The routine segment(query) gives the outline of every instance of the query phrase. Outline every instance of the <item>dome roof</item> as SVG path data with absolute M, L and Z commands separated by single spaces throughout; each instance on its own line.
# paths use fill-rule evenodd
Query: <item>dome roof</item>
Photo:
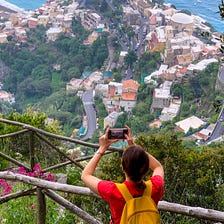
M 177 13 L 173 15 L 171 19 L 172 21 L 177 23 L 184 24 L 189 24 L 193 23 L 193 18 L 190 16 L 184 13 Z

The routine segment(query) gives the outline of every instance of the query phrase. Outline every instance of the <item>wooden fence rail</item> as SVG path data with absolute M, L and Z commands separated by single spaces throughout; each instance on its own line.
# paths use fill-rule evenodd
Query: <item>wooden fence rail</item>
M 19 174 L 14 173 L 9 171 L 0 172 L 0 178 L 9 180 L 18 181 L 35 186 L 39 187 L 40 189 L 44 189 L 43 192 L 47 194 L 52 196 L 51 199 L 56 198 L 56 194 L 50 193 L 48 192 L 58 191 L 77 194 L 80 195 L 85 195 L 99 198 L 99 196 L 90 191 L 89 188 L 76 186 L 48 181 L 27 176 Z M 192 207 L 179 204 L 175 203 L 172 203 L 164 201 L 160 201 L 158 205 L 159 210 L 163 211 L 167 211 L 184 215 L 190 216 L 207 220 L 211 220 L 220 222 L 224 222 L 224 212 L 219 211 L 211 209 L 207 209 L 199 207 Z M 68 201 L 65 203 L 66 200 L 58 196 L 56 202 L 62 205 L 67 209 L 71 210 L 71 205 Z M 74 205 L 72 211 L 77 211 Z M 68 206 L 65 206 L 67 202 Z M 0 201 L 3 200 L 4 196 Z M 77 212 L 76 214 L 80 216 Z M 50 189 L 51 191 L 47 191 Z

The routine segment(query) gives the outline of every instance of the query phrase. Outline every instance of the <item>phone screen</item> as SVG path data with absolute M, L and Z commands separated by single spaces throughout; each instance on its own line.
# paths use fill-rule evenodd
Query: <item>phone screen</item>
M 125 139 L 125 134 L 129 133 L 128 132 L 127 128 L 113 128 L 115 129 L 110 129 L 108 134 L 108 138 L 111 139 Z

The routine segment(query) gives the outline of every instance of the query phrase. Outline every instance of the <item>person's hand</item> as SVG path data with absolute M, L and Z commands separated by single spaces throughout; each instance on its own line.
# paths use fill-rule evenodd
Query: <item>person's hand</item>
M 103 153 L 106 151 L 111 144 L 116 142 L 119 140 L 114 139 L 110 139 L 108 138 L 109 128 L 107 128 L 107 129 L 104 135 L 103 135 L 99 138 L 100 152 Z
M 125 126 L 128 130 L 128 134 L 125 134 L 125 137 L 129 146 L 134 144 L 134 141 L 132 135 L 131 130 L 126 124 Z

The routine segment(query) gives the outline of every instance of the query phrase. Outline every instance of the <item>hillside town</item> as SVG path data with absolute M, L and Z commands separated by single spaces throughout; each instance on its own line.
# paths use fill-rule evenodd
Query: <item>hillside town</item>
M 169 4 L 152 6 L 144 0 L 130 0 L 128 4 L 123 5 L 122 23 L 132 26 L 135 32 L 134 40 L 136 44 L 133 48 L 140 48 L 140 54 L 147 52 L 160 52 L 162 60 L 161 65 L 159 69 L 150 74 L 144 74 L 142 82 L 146 84 L 154 84 L 156 87 L 153 93 L 153 101 L 149 111 L 153 113 L 156 110 L 162 110 L 159 119 L 148 125 L 152 126 L 161 127 L 163 121 L 169 121 L 179 114 L 182 101 L 183 100 L 172 95 L 171 90 L 172 84 L 177 82 L 183 83 L 200 71 L 204 70 L 209 64 L 219 62 L 221 58 L 220 53 L 220 48 L 221 44 L 220 37 L 221 33 L 212 32 L 211 28 L 203 19 L 196 15 L 188 15 L 177 10 Z M 89 9 L 81 8 L 79 3 L 74 0 L 71 5 L 61 6 L 60 1 L 48 1 L 39 8 L 34 11 L 1 11 L 0 14 L 1 21 L 0 26 L 0 43 L 7 43 L 11 35 L 20 43 L 26 42 L 27 36 L 27 32 L 31 29 L 35 29 L 39 24 L 49 28 L 46 32 L 46 42 L 55 41 L 62 33 L 72 37 L 72 21 L 73 17 L 80 19 L 83 27 L 92 32 L 83 44 L 88 45 L 92 44 L 103 32 L 111 32 L 111 26 L 95 11 Z M 113 81 L 111 71 L 95 71 L 84 74 L 80 79 L 72 78 L 66 86 L 66 91 L 75 91 L 82 96 L 83 92 L 79 89 L 94 90 L 94 94 L 102 98 L 109 115 L 104 120 L 104 127 L 108 126 L 113 127 L 122 111 L 130 112 L 136 106 L 138 93 L 139 83 L 133 79 L 124 80 L 120 83 Z M 206 122 L 194 116 L 182 121 L 176 123 L 177 128 L 185 133 L 192 129 L 197 129 L 206 125 Z M 194 134 L 194 138 L 200 140 L 207 140 L 215 126 L 206 127 L 206 129 Z M 216 89 L 224 93 L 224 68 L 220 66 L 216 84 Z M 11 103 L 16 102 L 13 95 L 0 88 L 0 100 L 7 101 Z M 198 33 L 203 34 L 210 38 L 210 43 L 204 43 Z M 120 52 L 119 63 L 122 63 L 127 52 L 125 50 Z M 159 87 L 156 81 L 159 77 L 164 81 Z M 141 29 L 143 29 L 143 37 L 139 35 Z M 60 65 L 54 65 L 56 69 L 60 69 Z M 142 17 L 146 22 L 142 25 Z

